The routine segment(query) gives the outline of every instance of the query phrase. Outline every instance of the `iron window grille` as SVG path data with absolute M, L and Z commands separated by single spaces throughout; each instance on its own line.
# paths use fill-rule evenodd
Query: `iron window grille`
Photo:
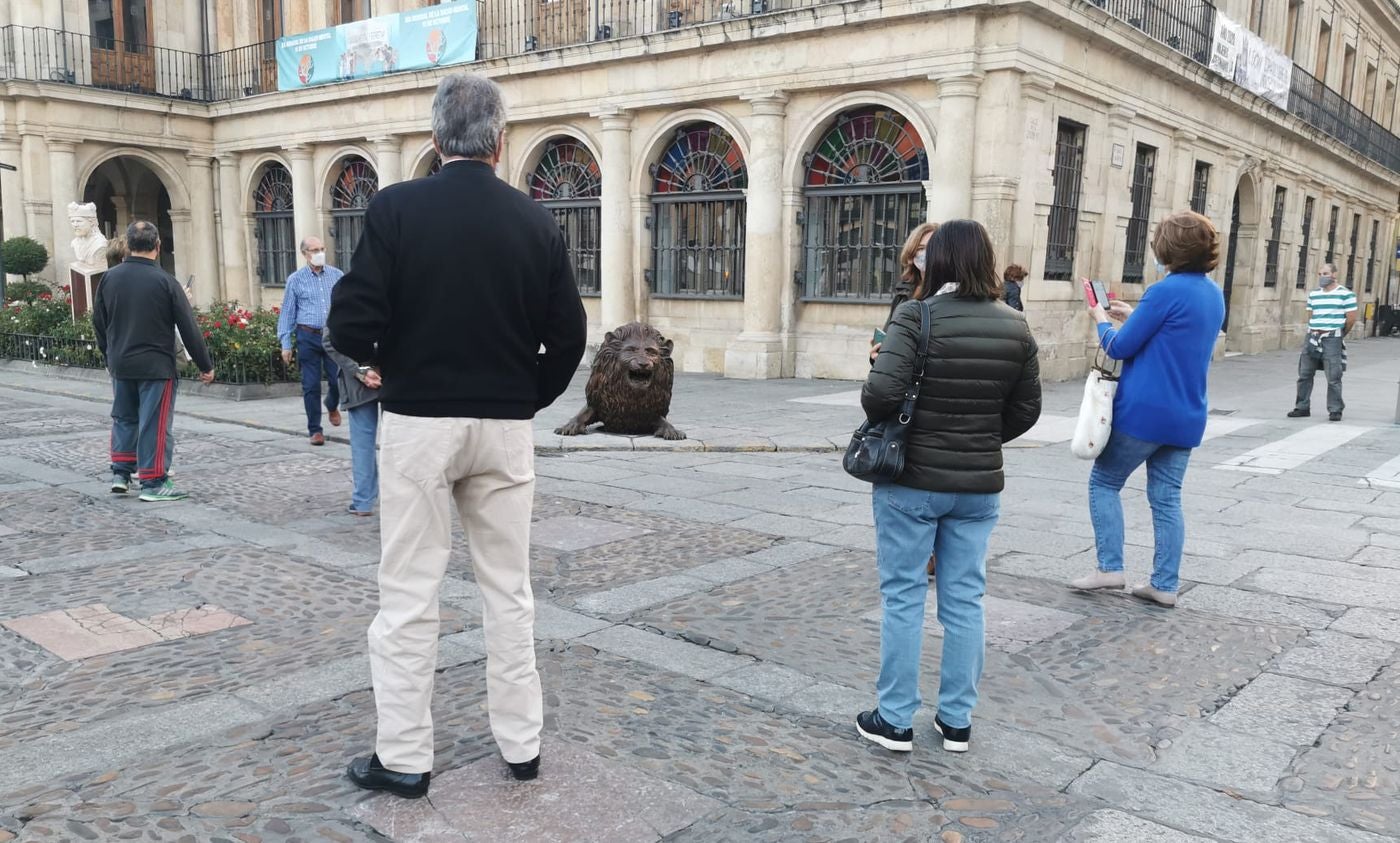
M 1331 213 L 1328 234 L 1327 248 L 1324 262 L 1331 264 L 1335 259 L 1335 254 L 1340 208 L 1334 205 L 1331 209 Z
M 1298 255 L 1298 265 L 1295 289 L 1305 289 L 1308 275 L 1309 247 L 1315 200 L 1311 197 L 1306 196 L 1301 228 L 1302 237 Z
M 1156 148 L 1143 144 L 1137 144 L 1131 187 L 1132 209 L 1128 223 L 1123 278 L 1124 283 L 1141 283 L 1144 279 L 1144 269 L 1151 198 L 1154 183 Z
M 286 279 L 296 270 L 298 252 L 294 221 L 293 189 L 290 173 L 280 163 L 273 163 L 266 168 L 254 192 L 254 231 L 257 253 L 257 273 L 261 284 L 271 286 L 285 285 Z
M 806 300 L 853 301 L 886 301 L 892 294 L 901 276 L 900 252 L 909 232 L 927 219 L 927 202 L 923 183 L 929 178 L 928 156 L 921 138 L 903 115 L 887 109 L 871 107 L 841 114 L 805 160 L 804 208 L 799 217 L 803 239 L 802 261 L 796 279 Z
M 350 271 L 353 254 L 364 231 L 364 215 L 370 201 L 378 191 L 377 175 L 371 165 L 364 159 L 358 156 L 351 156 L 346 159 L 338 176 L 331 189 L 332 226 L 330 232 L 335 241 L 335 252 L 336 266 L 343 271 Z
M 674 141 L 653 168 L 652 214 L 648 221 L 652 234 L 652 268 L 647 277 L 653 295 L 668 297 L 742 298 L 744 291 L 744 278 L 747 171 L 739 148 L 724 130 L 711 124 L 691 124 L 678 129 Z
M 1045 277 L 1050 280 L 1068 280 L 1072 278 L 1077 239 L 1079 208 L 1082 186 L 1086 127 L 1062 119 L 1058 124 L 1053 175 L 1054 194 L 1049 215 Z
M 1378 243 L 1379 227 L 1380 224 L 1378 220 L 1373 220 L 1370 242 L 1370 249 L 1367 264 L 1364 292 L 1369 293 L 1373 292 L 1375 266 Z
M 1205 214 L 1206 210 L 1211 166 L 1208 162 L 1196 161 L 1195 165 L 1190 208 L 1198 214 Z
M 600 293 L 601 195 L 601 172 L 597 160 L 585 146 L 570 138 L 557 138 L 548 143 L 540 160 L 529 178 L 530 195 L 552 212 L 563 233 L 578 289 L 581 294 L 596 295 Z
M 1280 244 L 1287 190 L 1283 187 L 1276 187 L 1271 222 L 1271 233 L 1266 245 L 1266 261 L 1264 281 L 1264 287 L 1276 287 L 1278 282 Z
M 1361 223 L 1361 214 L 1354 214 L 1349 241 L 1349 251 L 1347 259 L 1345 281 L 1347 287 L 1352 290 L 1356 289 L 1354 282 L 1354 275 L 1355 261 L 1358 243 L 1359 230 Z

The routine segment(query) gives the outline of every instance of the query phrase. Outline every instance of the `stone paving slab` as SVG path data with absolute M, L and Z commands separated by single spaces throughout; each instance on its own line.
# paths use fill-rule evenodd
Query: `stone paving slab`
M 1196 841 L 1208 841 L 1212 839 L 1183 833 L 1166 826 L 1151 822 L 1116 810 L 1100 810 L 1092 813 L 1077 825 L 1066 839 L 1070 843 L 1192 843 Z
M 1355 608 L 1348 610 L 1331 625 L 1329 629 L 1361 636 L 1371 637 L 1400 644 L 1400 611 L 1363 608 Z
M 688 826 L 722 805 L 718 801 L 605 759 L 578 746 L 562 742 L 553 747 L 539 779 L 532 783 L 518 783 L 509 778 L 500 759 L 486 758 L 434 777 L 430 799 L 417 803 L 382 795 L 358 804 L 352 815 L 397 841 L 419 843 L 480 836 L 492 840 L 520 839 L 550 843 L 652 843 Z
M 1274 669 L 1281 673 L 1312 679 L 1337 685 L 1360 686 L 1372 680 L 1381 667 L 1393 663 L 1396 650 L 1395 646 L 1382 641 L 1366 639 L 1331 631 L 1315 631 L 1276 661 Z
M 1265 801 L 1273 799 L 1279 782 L 1289 768 L 1297 751 L 1296 747 L 1251 734 L 1233 732 L 1213 722 L 1191 723 L 1182 737 L 1159 749 L 1157 759 L 1150 767 L 1154 772 L 1204 783 L 1218 788 L 1239 791 Z
M 1228 730 L 1296 746 L 1310 746 L 1336 717 L 1338 712 L 1352 700 L 1354 694 L 1346 689 L 1266 672 L 1259 676 L 1210 717 L 1211 722 Z

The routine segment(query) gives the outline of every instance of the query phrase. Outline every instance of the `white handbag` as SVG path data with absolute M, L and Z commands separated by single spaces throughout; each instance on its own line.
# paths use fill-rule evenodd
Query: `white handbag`
M 1114 398 L 1118 384 L 1119 375 L 1109 369 L 1107 358 L 1100 349 L 1087 380 L 1074 434 L 1070 444 L 1073 455 L 1082 459 L 1095 459 L 1103 451 L 1111 434 Z

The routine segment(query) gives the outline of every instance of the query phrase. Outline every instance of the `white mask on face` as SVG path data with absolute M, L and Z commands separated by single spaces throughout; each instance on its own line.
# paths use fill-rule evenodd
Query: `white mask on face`
M 924 272 L 926 263 L 926 253 L 922 252 L 918 252 L 914 257 L 912 261 L 913 265 L 921 274 Z
M 324 251 L 319 251 L 311 253 L 309 260 L 311 266 L 318 267 L 324 267 L 326 260 L 326 255 Z

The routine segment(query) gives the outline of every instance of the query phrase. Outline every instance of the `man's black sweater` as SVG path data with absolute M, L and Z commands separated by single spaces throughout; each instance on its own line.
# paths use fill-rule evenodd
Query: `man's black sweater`
M 151 259 L 139 257 L 129 257 L 103 275 L 94 297 L 92 316 L 99 349 L 113 378 L 140 380 L 168 380 L 178 376 L 174 335 L 177 328 L 184 346 L 201 372 L 211 371 L 213 364 L 189 302 L 178 282 Z
M 586 318 L 560 227 L 548 211 L 496 177 L 491 166 L 479 161 L 451 161 L 436 175 L 386 187 L 375 196 L 366 212 L 364 230 L 348 272 L 334 288 L 328 323 L 338 349 L 352 359 L 377 365 L 382 373 L 381 403 L 388 412 L 414 416 L 525 419 L 551 404 L 567 387 L 583 355 L 586 341 Z

